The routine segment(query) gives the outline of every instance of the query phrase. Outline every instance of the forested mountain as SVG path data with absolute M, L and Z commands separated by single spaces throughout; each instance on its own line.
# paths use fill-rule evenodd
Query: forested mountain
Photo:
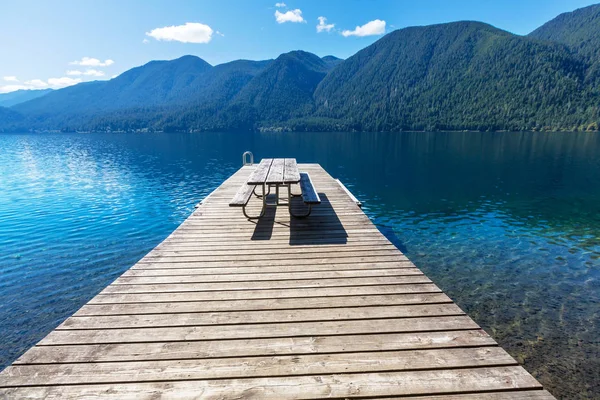
M 2 123 L 2 128 L 0 128 L 0 132 L 3 130 L 12 130 L 12 128 L 18 129 L 20 123 L 22 123 L 24 119 L 22 115 L 8 108 L 4 107 L 0 107 L 0 120 Z
M 551 41 L 565 44 L 578 53 L 591 60 L 597 60 L 600 55 L 600 4 L 598 4 L 576 10 L 572 12 L 562 14 L 533 31 L 528 36 L 537 39 Z
M 214 66 L 193 55 L 169 61 L 154 61 L 130 70 L 111 80 L 84 83 L 52 92 L 38 98 L 0 110 L 0 130 L 30 129 L 45 130 L 157 130 L 174 131 L 238 129 L 297 130 L 362 130 L 373 131 L 420 130 L 597 130 L 600 122 L 600 6 L 593 6 L 560 16 L 526 36 L 518 36 L 483 23 L 468 21 L 402 29 L 390 33 L 345 61 L 329 55 L 322 58 L 301 50 L 280 55 L 276 60 L 256 61 L 240 60 Z
M 185 56 L 179 59 L 170 61 L 152 61 L 144 65 L 127 71 L 115 78 L 108 81 L 97 81 L 80 84 L 56 91 L 44 97 L 15 106 L 14 110 L 28 114 L 53 113 L 71 113 L 92 111 L 97 112 L 134 107 L 159 106 L 168 102 L 179 103 L 185 103 L 189 100 L 186 96 L 194 93 L 193 88 L 202 82 L 204 75 L 213 68 L 202 59 L 192 56 Z
M 340 120 L 359 129 L 372 131 L 405 130 L 456 130 L 467 129 L 503 130 L 576 128 L 598 116 L 598 110 L 594 103 L 597 93 L 583 84 L 585 64 L 573 56 L 562 45 L 542 42 L 514 35 L 479 22 L 460 22 L 433 26 L 408 28 L 393 32 L 350 58 L 336 68 L 321 82 L 314 95 L 319 107 L 316 115 Z
M 600 5 L 593 5 L 570 12 L 562 14 L 532 32 L 529 36 L 536 39 L 557 42 L 567 45 L 573 53 L 582 57 L 588 64 L 587 79 L 595 81 L 596 84 L 600 83 Z
M 342 62 L 344 61 L 344 60 L 331 55 L 326 56 L 322 57 L 323 62 L 325 62 L 328 66 L 330 69 L 336 66 Z
M 8 107 L 34 99 L 45 95 L 52 91 L 52 89 L 30 90 L 25 90 L 21 89 L 12 92 L 0 94 L 0 107 Z
M 270 121 L 282 121 L 292 117 L 298 117 L 311 113 L 313 104 L 312 97 L 317 86 L 327 73 L 331 65 L 312 53 L 300 51 L 294 51 L 280 56 L 262 72 L 255 77 L 237 94 L 232 103 L 232 107 L 248 107 L 263 120 Z

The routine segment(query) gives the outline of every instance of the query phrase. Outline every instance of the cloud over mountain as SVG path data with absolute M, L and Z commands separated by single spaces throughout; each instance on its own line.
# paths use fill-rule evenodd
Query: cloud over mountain
M 360 26 L 356 26 L 355 30 L 344 30 L 342 33 L 343 37 L 356 36 L 360 37 L 376 35 L 381 35 L 385 33 L 386 21 L 377 19 Z
M 191 43 L 202 44 L 209 43 L 211 40 L 214 32 L 212 28 L 205 24 L 194 22 L 188 22 L 183 25 L 171 26 L 156 28 L 146 33 L 146 35 L 160 41 L 176 41 L 184 43 Z
M 318 19 L 319 23 L 316 27 L 316 29 L 318 33 L 325 32 L 329 32 L 334 28 L 335 24 L 327 24 L 326 22 L 327 18 L 323 16 L 319 16 Z
M 101 60 L 94 58 L 88 57 L 84 57 L 80 60 L 73 61 L 68 64 L 72 65 L 76 65 L 90 67 L 106 67 L 110 66 L 114 64 L 114 62 L 112 59 L 108 59 L 103 62 Z

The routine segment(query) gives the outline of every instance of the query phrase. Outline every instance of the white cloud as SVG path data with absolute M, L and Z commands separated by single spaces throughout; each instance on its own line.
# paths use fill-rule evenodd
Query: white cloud
M 282 13 L 276 9 L 275 14 L 276 21 L 280 24 L 287 22 L 298 23 L 302 22 L 306 22 L 302 16 L 302 12 L 299 8 L 294 10 L 292 10 Z
M 48 79 L 47 84 L 47 86 L 49 86 L 55 89 L 61 88 L 74 85 L 83 81 L 79 78 L 61 77 L 59 78 L 52 78 Z
M 148 42 L 150 41 L 146 38 L 144 38 L 142 42 L 144 44 L 150 43 Z
M 317 32 L 320 33 L 326 31 L 324 32 L 329 32 L 333 29 L 335 25 L 333 24 L 326 24 L 326 22 L 327 18 L 322 16 L 320 16 L 319 18 L 318 16 L 319 23 L 316 27 Z
M 106 74 L 102 71 L 101 71 L 93 69 L 88 69 L 82 74 L 86 76 L 101 77 L 105 75 Z
M 286 4 L 282 2 L 279 2 L 275 4 L 275 7 L 280 8 L 286 7 L 287 6 Z
M 31 89 L 27 86 L 19 84 L 15 85 L 10 85 L 0 86 L 0 94 L 5 93 L 13 92 L 14 91 L 20 90 Z
M 16 76 L 4 76 L 3 79 L 4 81 L 11 82 L 19 82 L 19 81 Z
M 53 89 L 57 89 L 73 85 L 82 82 L 82 79 L 79 78 L 62 77 L 58 78 L 51 78 L 46 81 L 39 79 L 34 79 L 26 81 L 21 84 L 0 86 L 0 93 L 7 93 L 12 92 L 18 90 L 35 90 L 51 88 Z
M 101 60 L 94 58 L 87 57 L 83 57 L 82 59 L 77 61 L 73 61 L 68 64 L 72 65 L 76 65 L 90 67 L 106 67 L 111 65 L 114 64 L 114 60 L 108 59 L 103 62 Z
M 380 35 L 385 33 L 386 22 L 382 20 L 377 19 L 367 23 L 362 26 L 357 26 L 353 31 L 347 30 L 342 31 L 342 35 L 346 37 L 353 36 L 357 36 L 361 37 L 375 35 Z
M 85 71 L 75 70 L 70 70 L 66 71 L 66 75 L 71 76 L 86 76 L 101 77 L 105 75 L 106 74 L 102 71 L 97 70 L 93 69 L 89 69 Z
M 211 41 L 213 33 L 213 29 L 209 26 L 201 23 L 191 23 L 189 22 L 184 25 L 174 26 L 169 26 L 160 28 L 156 28 L 149 32 L 146 32 L 146 35 L 160 41 L 178 41 L 184 43 L 207 43 Z
M 217 30 L 215 33 L 220 36 L 222 37 L 226 36 L 224 34 Z
M 24 83 L 33 89 L 43 89 L 48 87 L 49 85 L 48 83 L 42 80 L 38 79 L 32 79 L 34 80 L 25 81 Z

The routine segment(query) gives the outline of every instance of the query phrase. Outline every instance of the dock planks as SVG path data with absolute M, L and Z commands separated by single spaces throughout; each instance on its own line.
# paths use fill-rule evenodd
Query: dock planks
M 0 398 L 103 398 L 126 399 L 186 398 L 220 399 L 229 398 L 293 399 L 346 398 L 490 399 L 553 399 L 549 393 L 376 229 L 343 187 L 316 164 L 300 164 L 300 170 L 309 173 L 322 201 L 305 220 L 290 219 L 287 207 L 269 208 L 264 218 L 252 222 L 245 219 L 239 209 L 227 207 L 230 200 L 256 167 L 245 166 L 227 180 L 167 239 L 0 374 Z M 262 202 L 253 197 L 247 207 L 260 209 Z M 301 199 L 292 206 L 303 210 Z

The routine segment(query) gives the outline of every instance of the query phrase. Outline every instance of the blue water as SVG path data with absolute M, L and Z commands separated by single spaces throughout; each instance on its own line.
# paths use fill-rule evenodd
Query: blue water
M 173 134 L 0 134 L 0 369 L 10 363 L 160 242 L 190 214 L 194 205 L 240 167 L 242 151 L 252 150 L 256 157 L 295 157 L 301 162 L 319 162 L 335 177 L 340 178 L 364 204 L 364 210 L 400 249 L 557 396 L 568 398 L 600 397 L 600 137 L 597 133 L 255 133 Z

